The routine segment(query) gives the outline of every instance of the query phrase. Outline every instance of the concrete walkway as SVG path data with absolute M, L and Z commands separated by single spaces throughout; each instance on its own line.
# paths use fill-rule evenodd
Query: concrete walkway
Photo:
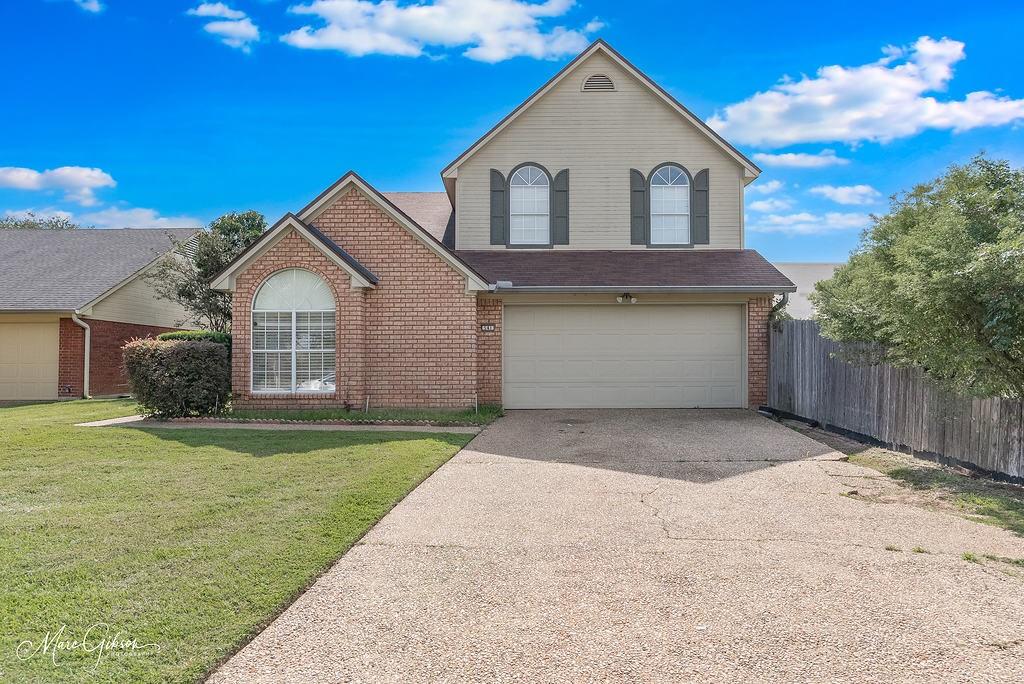
M 738 411 L 516 411 L 493 425 L 410 495 L 258 637 L 212 676 L 213 682 L 538 682 L 615 681 L 1024 682 L 1024 573 L 1006 564 L 974 564 L 961 559 L 963 551 L 1024 559 L 1024 540 L 996 528 L 898 503 L 869 503 L 843 494 L 886 480 L 874 472 L 847 463 L 828 447 L 753 413 Z
M 128 416 L 76 424 L 76 427 L 120 427 L 174 429 L 239 429 L 262 430 L 337 431 L 377 431 L 441 433 L 454 434 L 478 434 L 482 428 L 469 426 L 437 426 L 410 424 L 361 424 L 321 422 L 317 423 L 262 421 L 171 420 L 161 421 L 147 418 L 142 415 Z

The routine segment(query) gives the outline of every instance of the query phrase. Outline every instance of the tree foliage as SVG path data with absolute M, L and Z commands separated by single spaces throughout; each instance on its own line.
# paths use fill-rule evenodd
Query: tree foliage
M 208 230 L 202 231 L 192 240 L 177 243 L 174 252 L 152 269 L 147 276 L 160 297 L 179 303 L 190 315 L 189 320 L 181 323 L 191 323 L 213 331 L 226 332 L 230 331 L 231 309 L 231 294 L 212 290 L 209 284 L 211 279 L 220 272 L 242 251 L 266 230 L 267 224 L 262 213 L 251 211 L 226 214 L 210 223 Z
M 874 360 L 905 366 L 920 366 L 939 384 L 953 391 L 978 396 L 1024 397 L 1024 171 L 980 155 L 964 166 L 951 166 L 942 177 L 893 198 L 889 214 L 876 218 L 847 264 L 837 270 L 833 278 L 818 284 L 812 296 L 824 336 L 846 343 L 874 343 L 879 346 L 843 345 L 856 356 L 869 347 Z
M 47 230 L 70 230 L 83 227 L 72 221 L 70 217 L 64 215 L 40 216 L 28 210 L 25 214 L 0 217 L 0 230 L 26 229 Z

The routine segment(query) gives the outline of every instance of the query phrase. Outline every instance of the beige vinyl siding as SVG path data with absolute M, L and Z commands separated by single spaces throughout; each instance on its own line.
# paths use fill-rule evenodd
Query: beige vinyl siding
M 684 119 L 647 88 L 599 52 L 586 60 L 457 169 L 457 249 L 489 249 L 489 170 L 495 168 L 506 174 L 521 162 L 532 161 L 544 165 L 552 175 L 565 168 L 570 169 L 570 245 L 555 248 L 586 249 L 645 249 L 630 244 L 629 170 L 634 167 L 646 175 L 658 164 L 670 161 L 681 163 L 693 174 L 708 167 L 710 176 L 710 243 L 696 248 L 741 248 L 743 168 L 704 133 Z M 616 91 L 581 92 L 582 81 L 596 73 L 608 75 L 615 83 Z
M 154 289 L 144 277 L 138 276 L 110 294 L 92 307 L 88 314 L 92 318 L 103 320 L 166 327 L 196 327 L 192 325 L 182 325 L 183 321 L 187 320 L 188 314 L 181 306 L 174 302 L 158 298 Z

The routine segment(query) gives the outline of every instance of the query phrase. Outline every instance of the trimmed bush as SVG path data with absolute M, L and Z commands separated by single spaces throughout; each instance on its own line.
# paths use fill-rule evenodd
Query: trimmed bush
M 123 346 L 124 365 L 135 400 L 155 417 L 163 419 L 190 416 L 214 415 L 224 411 L 231 392 L 230 354 L 227 347 L 222 343 L 200 340 L 169 340 L 135 339 Z
M 208 341 L 226 345 L 230 351 L 232 344 L 232 339 L 230 334 L 221 332 L 205 330 L 185 330 L 163 333 L 157 336 L 157 340 L 179 340 Z

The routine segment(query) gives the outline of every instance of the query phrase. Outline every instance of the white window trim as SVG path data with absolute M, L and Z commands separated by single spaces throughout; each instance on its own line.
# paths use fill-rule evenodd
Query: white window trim
M 297 313 L 330 313 L 335 315 L 335 328 L 337 328 L 336 309 L 292 311 L 264 309 L 252 309 L 253 314 L 262 313 L 291 314 L 291 349 L 265 349 L 255 350 L 251 341 L 249 346 L 250 366 L 250 387 L 253 395 L 327 395 L 337 393 L 337 347 L 303 351 L 335 354 L 335 390 L 297 390 L 297 326 Z M 291 353 L 291 378 L 290 389 L 255 389 L 254 372 L 254 357 L 255 353 Z M 252 340 L 252 321 L 250 321 L 250 340 Z M 337 330 L 335 330 L 335 341 L 337 341 Z
M 551 244 L 551 180 L 543 169 L 533 164 L 527 164 L 516 169 L 509 181 L 509 244 L 520 246 L 542 246 Z M 526 169 L 533 169 L 537 171 L 544 182 L 543 187 L 547 189 L 546 198 L 546 211 L 542 213 L 536 212 L 512 212 L 512 193 L 514 188 L 524 188 L 541 187 L 537 185 L 513 185 L 516 176 Z M 547 218 L 547 230 L 546 239 L 539 241 L 517 241 L 512 238 L 512 218 L 518 216 L 542 216 Z
M 692 181 L 682 167 L 672 164 L 668 164 L 658 168 L 651 177 L 650 186 L 651 190 L 648 199 L 651 220 L 650 237 L 650 244 L 660 246 L 687 245 L 693 242 L 691 215 L 692 211 L 691 203 L 692 197 Z M 654 216 L 687 216 L 687 240 L 683 242 L 674 241 L 666 242 L 655 241 L 653 232 Z M 686 187 L 687 195 L 687 212 L 655 212 L 653 205 L 653 187 Z M 656 186 L 654 180 L 658 173 L 669 168 L 677 169 L 685 181 L 683 185 L 660 184 Z

